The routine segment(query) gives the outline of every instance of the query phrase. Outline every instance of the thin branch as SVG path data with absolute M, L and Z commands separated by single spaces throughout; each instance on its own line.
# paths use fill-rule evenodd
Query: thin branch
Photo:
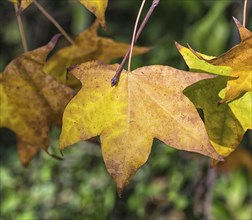
M 22 44 L 23 46 L 24 52 L 27 52 L 28 50 L 27 42 L 23 26 L 22 20 L 20 16 L 20 15 L 15 16 L 17 17 L 17 20 L 18 24 L 21 37 Z M 14 3 L 15 12 L 17 15 L 18 9 L 18 8 L 17 4 Z
M 212 218 L 211 214 L 212 200 L 212 192 L 213 186 L 215 182 L 216 178 L 216 169 L 212 168 L 209 167 L 209 170 L 207 175 L 205 193 L 206 191 L 205 198 L 203 204 L 203 218 L 206 220 L 211 220 Z
M 142 23 L 140 27 L 137 32 L 134 43 L 136 43 L 137 39 L 138 39 L 151 15 L 156 7 L 159 3 L 160 0 L 153 0 L 152 4 Z M 130 48 L 129 48 L 122 61 L 117 71 L 116 72 L 115 76 L 112 78 L 111 82 L 111 86 L 115 86 L 118 82 L 124 65 L 128 57 L 130 52 Z
M 38 9 L 51 21 L 54 25 L 63 35 L 71 44 L 74 44 L 74 42 L 71 38 L 60 25 L 45 9 L 36 1 L 38 0 L 33 0 L 33 2 Z
M 244 4 L 243 17 L 243 25 L 245 28 L 246 22 L 246 16 L 247 4 L 247 0 L 244 0 Z
M 133 33 L 132 38 L 130 49 L 130 51 L 128 63 L 128 70 L 130 73 L 131 62 L 133 49 L 135 40 L 136 32 L 138 25 L 139 19 L 142 12 L 142 10 L 144 6 L 146 0 L 143 0 L 141 6 L 139 10 L 135 24 Z

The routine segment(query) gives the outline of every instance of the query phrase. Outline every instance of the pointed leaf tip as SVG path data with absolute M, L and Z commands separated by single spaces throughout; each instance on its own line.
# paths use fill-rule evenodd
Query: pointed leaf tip
M 239 22 L 238 18 L 237 20 L 234 16 L 232 17 L 234 21 L 236 24 L 236 25 L 238 28 L 242 26 L 243 25 Z
M 240 35 L 241 41 L 243 41 L 251 36 L 252 36 L 252 34 L 250 30 L 249 30 L 240 23 L 239 20 L 234 17 L 233 18 L 233 19 L 235 23 Z
M 49 42 L 49 44 L 53 47 L 54 47 L 56 43 L 57 43 L 59 39 L 62 35 L 61 33 L 54 35 Z
M 175 41 L 175 45 L 178 50 L 180 50 L 182 47 L 179 43 Z

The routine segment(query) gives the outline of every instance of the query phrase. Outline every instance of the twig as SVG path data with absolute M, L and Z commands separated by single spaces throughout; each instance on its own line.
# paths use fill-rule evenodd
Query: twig
M 20 33 L 21 37 L 22 44 L 23 46 L 24 52 L 27 52 L 28 50 L 27 42 L 23 26 L 22 20 L 20 16 L 21 15 L 17 15 L 17 21 L 18 23 Z M 14 3 L 15 13 L 17 14 L 18 11 L 18 8 L 17 4 Z
M 243 17 L 243 25 L 245 28 L 246 22 L 246 14 L 247 4 L 247 0 L 244 0 L 244 4 Z
M 132 38 L 130 49 L 130 51 L 128 63 L 128 70 L 130 73 L 131 62 L 133 49 L 134 45 L 136 32 L 140 16 L 142 12 L 142 10 L 144 6 L 146 0 L 143 0 L 141 6 L 139 10 L 135 24 L 133 33 Z
M 74 42 L 71 38 L 60 25 L 45 9 L 36 1 L 38 0 L 33 0 L 33 2 L 38 9 L 51 21 L 54 25 L 63 35 L 71 44 L 74 44 Z
M 212 219 L 211 215 L 212 199 L 212 190 L 214 183 L 216 179 L 216 169 L 214 168 L 209 168 L 208 175 L 207 173 L 206 186 L 206 192 L 204 201 L 203 206 L 203 218 L 206 220 L 210 220 Z
M 159 3 L 159 0 L 153 0 L 152 4 L 142 23 L 140 27 L 137 32 L 134 43 L 136 43 L 137 40 L 142 32 L 142 31 L 150 17 L 156 7 Z M 116 72 L 115 76 L 112 78 L 111 82 L 111 86 L 115 86 L 118 82 L 124 65 L 128 57 L 130 52 L 130 48 L 129 48 L 122 61 L 117 71 Z

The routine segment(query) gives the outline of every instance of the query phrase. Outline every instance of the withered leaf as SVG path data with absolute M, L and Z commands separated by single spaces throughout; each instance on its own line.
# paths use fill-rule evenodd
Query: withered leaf
M 6 127 L 14 131 L 17 135 L 20 159 L 23 164 L 28 164 L 36 152 L 38 148 L 42 148 L 47 151 L 49 144 L 48 132 L 52 124 L 60 124 L 64 108 L 73 95 L 73 90 L 66 86 L 60 83 L 50 75 L 46 74 L 42 71 L 47 55 L 54 47 L 59 36 L 57 35 L 46 45 L 33 51 L 27 52 L 10 62 L 10 63 L 5 69 L 0 79 L 1 98 L 0 113 L 0 127 Z M 34 146 L 34 150 L 27 150 Z M 23 153 L 28 151 L 31 153 Z

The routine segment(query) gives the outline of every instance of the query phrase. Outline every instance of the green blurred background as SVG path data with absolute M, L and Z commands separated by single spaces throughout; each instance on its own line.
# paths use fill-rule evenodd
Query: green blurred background
M 17 154 L 15 134 L 5 128 L 0 128 L 0 200 L 0 219 L 7 220 L 25 220 L 46 219 L 51 220 L 80 219 L 123 219 L 127 220 L 138 219 L 160 219 L 178 220 L 185 219 L 248 220 L 252 219 L 252 208 L 251 160 L 252 144 L 251 131 L 247 132 L 239 149 L 248 149 L 245 153 L 233 157 L 230 163 L 216 171 L 209 168 L 210 160 L 205 157 L 187 152 L 179 151 L 165 145 L 159 141 L 155 139 L 149 160 L 138 172 L 131 183 L 125 190 L 121 199 L 117 196 L 114 182 L 107 172 L 102 158 L 99 144 L 88 142 L 81 142 L 64 151 L 64 160 L 60 161 L 53 159 L 43 152 L 32 160 L 28 168 L 23 168 L 20 163 Z M 183 69 L 187 69 L 181 57 L 174 46 L 174 41 L 184 44 L 188 43 L 196 50 L 211 55 L 219 55 L 239 42 L 239 36 L 232 19 L 233 15 L 242 22 L 243 6 L 243 0 L 218 0 L 212 1 L 204 0 L 161 0 L 159 4 L 138 41 L 138 45 L 154 47 L 152 51 L 147 54 L 133 58 L 133 68 L 146 65 L 157 64 L 163 64 Z M 135 20 L 141 1 L 131 0 L 110 0 L 106 13 L 107 31 L 99 30 L 100 34 L 117 40 L 130 43 Z M 64 28 L 70 35 L 75 36 L 90 26 L 95 17 L 75 0 L 40 0 L 43 6 Z M 10 61 L 22 53 L 22 47 L 13 5 L 8 0 L 1 0 L 0 15 L 0 40 L 1 44 L 0 61 L 0 69 L 1 73 Z M 35 6 L 31 5 L 22 15 L 29 48 L 31 50 L 43 45 L 58 31 L 38 10 Z M 51 144 L 50 151 L 59 155 L 58 146 L 59 128 L 53 128 L 51 134 Z M 252 31 L 252 2 L 248 0 L 248 8 L 247 27 Z M 62 38 L 59 43 L 58 48 L 69 44 Z M 152 1 L 148 0 L 143 15 Z M 119 58 L 112 62 L 120 62 Z

